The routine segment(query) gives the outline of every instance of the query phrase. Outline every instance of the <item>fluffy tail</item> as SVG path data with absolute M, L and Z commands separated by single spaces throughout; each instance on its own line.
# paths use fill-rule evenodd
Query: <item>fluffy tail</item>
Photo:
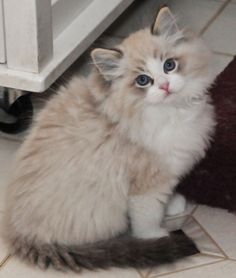
M 91 270 L 100 269 L 105 269 L 111 267 L 133 267 L 142 268 L 158 266 L 159 265 L 173 262 L 186 256 L 189 256 L 198 253 L 195 243 L 180 231 L 172 233 L 169 237 L 154 239 L 143 240 L 126 236 L 106 241 L 102 241 L 94 244 L 90 244 L 82 246 L 62 246 L 55 244 L 50 245 L 46 244 L 42 245 L 34 243 L 30 244 L 25 241 L 19 241 L 15 242 L 14 251 L 23 259 L 33 264 L 36 264 L 40 267 L 45 269 L 51 266 L 58 270 L 71 270 L 77 272 L 81 271 L 83 268 Z

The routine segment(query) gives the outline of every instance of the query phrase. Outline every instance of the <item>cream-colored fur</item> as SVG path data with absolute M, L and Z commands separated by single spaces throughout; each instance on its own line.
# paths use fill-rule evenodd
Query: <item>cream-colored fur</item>
M 215 125 L 213 108 L 206 90 L 213 80 L 208 65 L 210 54 L 200 39 L 178 30 L 172 16 L 169 24 L 165 17 L 169 17 L 169 10 L 160 14 L 152 33 L 147 29 L 134 33 L 113 50 L 96 49 L 91 53 L 96 68 L 87 79 L 75 78 L 52 99 L 38 117 L 31 132 L 17 155 L 8 192 L 6 223 L 7 237 L 10 243 L 19 237 L 46 243 L 57 242 L 64 244 L 80 244 L 111 238 L 127 230 L 129 214 L 134 236 L 145 238 L 158 237 L 168 234 L 160 225 L 165 211 L 165 206 L 180 178 L 190 171 L 197 161 L 203 158 L 208 147 Z M 153 78 L 153 84 L 145 88 L 139 88 L 135 83 L 136 76 L 145 73 Z M 166 58 L 175 58 L 179 67 L 172 73 L 166 74 L 163 70 L 163 64 Z M 162 82 L 169 82 L 171 94 L 167 96 L 161 88 Z

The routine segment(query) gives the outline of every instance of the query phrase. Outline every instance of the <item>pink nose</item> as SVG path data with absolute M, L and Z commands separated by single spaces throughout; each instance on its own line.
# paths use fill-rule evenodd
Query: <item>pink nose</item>
M 163 83 L 160 87 L 160 89 L 162 89 L 168 92 L 169 90 L 169 82 L 167 82 Z

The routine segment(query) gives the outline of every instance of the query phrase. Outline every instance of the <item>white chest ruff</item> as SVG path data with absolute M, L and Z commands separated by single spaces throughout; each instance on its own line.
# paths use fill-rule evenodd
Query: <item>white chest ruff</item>
M 149 148 L 157 153 L 163 163 L 164 167 L 167 167 L 170 172 L 178 177 L 183 175 L 190 171 L 190 170 L 197 161 L 204 157 L 207 148 L 209 144 L 210 138 L 214 128 L 214 122 L 213 109 L 211 105 L 203 103 L 201 105 L 184 108 L 172 109 L 157 109 L 154 107 L 144 113 L 144 126 L 143 141 Z

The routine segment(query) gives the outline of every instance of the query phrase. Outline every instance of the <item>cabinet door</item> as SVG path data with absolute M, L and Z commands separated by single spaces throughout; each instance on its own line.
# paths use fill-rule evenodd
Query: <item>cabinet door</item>
M 4 28 L 4 23 L 3 6 L 3 0 L 0 0 L 0 63 L 4 63 L 6 62 L 5 57 L 5 45 Z

